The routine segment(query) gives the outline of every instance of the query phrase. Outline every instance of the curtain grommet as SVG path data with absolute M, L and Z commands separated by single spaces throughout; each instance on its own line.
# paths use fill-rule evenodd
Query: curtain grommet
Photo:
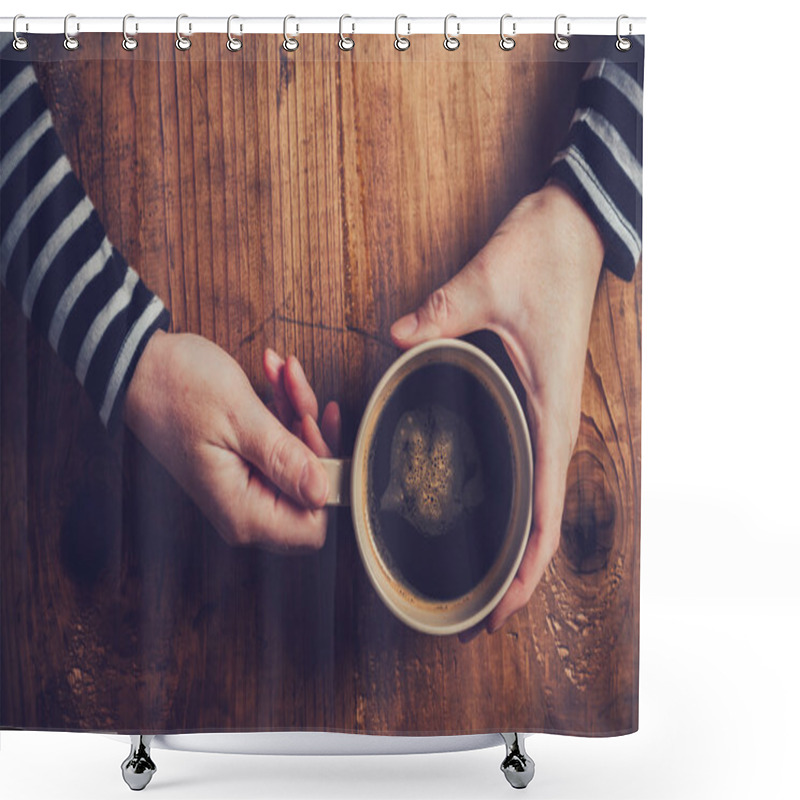
M 227 38 L 226 47 L 231 52 L 237 52 L 241 50 L 243 46 L 243 41 L 241 36 L 242 32 L 242 26 L 240 23 L 240 36 L 237 37 L 232 34 L 231 24 L 234 19 L 239 19 L 238 15 L 229 15 L 227 23 Z
M 288 15 L 284 18 L 283 31 L 284 40 L 282 46 L 285 51 L 290 52 L 296 51 L 299 47 L 299 42 L 297 36 L 290 36 L 288 33 L 288 20 L 297 18 L 293 15 Z M 296 30 L 299 30 L 299 26 L 296 26 Z
M 338 45 L 341 50 L 346 52 L 352 50 L 354 46 L 354 39 L 350 36 L 345 36 L 343 32 L 343 24 L 345 19 L 352 19 L 351 15 L 347 14 L 343 14 L 339 20 L 339 38 Z M 355 26 L 353 22 L 351 25 L 351 33 L 355 31 Z
M 506 19 L 512 18 L 512 14 L 503 14 L 500 19 L 500 38 L 499 47 L 506 52 L 511 50 L 515 47 L 516 43 L 515 39 L 513 37 L 516 33 L 516 23 L 512 21 L 512 35 L 510 36 L 504 33 L 504 24 Z
M 562 19 L 567 19 L 567 15 L 563 14 L 560 14 L 555 17 L 554 26 L 554 48 L 560 52 L 566 51 L 570 45 L 569 39 L 561 35 L 559 32 L 559 21 Z M 569 21 L 567 21 L 566 28 L 567 37 L 570 35 L 570 30 L 571 26 Z
M 622 36 L 621 33 L 621 24 L 622 20 L 626 20 L 630 18 L 626 15 L 621 15 L 617 17 L 616 28 L 616 32 L 617 40 L 615 44 L 618 51 L 623 52 L 627 52 L 631 47 L 631 43 L 630 39 Z M 628 24 L 628 35 L 631 35 L 632 31 L 632 26 L 630 22 Z
M 456 36 L 451 36 L 448 31 L 448 24 L 450 19 L 457 19 L 457 14 L 447 14 L 444 20 L 444 39 L 443 44 L 444 48 L 451 52 L 457 50 L 460 45 L 460 41 L 457 36 L 460 32 L 460 22 L 457 21 L 456 26 Z
M 395 38 L 394 45 L 395 49 L 402 52 L 408 50 L 411 45 L 410 39 L 399 35 L 399 21 L 408 17 L 404 14 L 396 15 L 395 22 Z M 410 34 L 410 24 L 407 23 L 408 34 Z
M 23 15 L 19 14 L 14 16 L 12 25 L 13 39 L 12 45 L 15 50 L 20 52 L 24 51 L 28 48 L 29 44 L 27 39 L 19 35 L 18 30 L 18 20 L 27 18 Z M 26 22 L 26 32 L 28 27 Z
M 65 16 L 64 21 L 64 39 L 63 46 L 68 51 L 75 51 L 80 45 L 78 39 L 71 35 L 68 30 L 69 20 L 76 18 L 76 15 L 70 13 Z M 80 31 L 79 23 L 76 23 L 76 32 Z
M 135 37 L 128 34 L 127 31 L 127 23 L 129 19 L 135 19 L 134 14 L 127 14 L 123 17 L 122 28 L 122 38 L 121 47 L 127 51 L 134 51 L 138 46 L 138 41 Z M 138 30 L 138 22 L 135 26 L 135 30 Z
M 191 47 L 191 39 L 181 33 L 180 24 L 182 19 L 188 18 L 188 14 L 179 14 L 176 20 L 176 40 L 175 45 L 178 50 L 185 51 Z M 192 26 L 190 21 L 189 26 L 189 32 L 191 35 Z

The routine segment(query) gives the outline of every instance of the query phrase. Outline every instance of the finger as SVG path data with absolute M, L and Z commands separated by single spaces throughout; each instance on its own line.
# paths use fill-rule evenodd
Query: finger
M 406 315 L 395 322 L 390 330 L 394 343 L 404 348 L 438 337 L 458 337 L 486 326 L 489 320 L 489 294 L 484 277 L 485 271 L 477 266 L 478 260 L 474 259 L 449 281 L 430 295 L 416 311 Z
M 533 499 L 533 527 L 518 571 L 507 592 L 488 618 L 487 630 L 493 634 L 514 614 L 527 604 L 558 547 L 563 510 L 568 460 L 559 454 L 568 450 L 569 444 L 561 441 L 562 437 L 557 431 L 540 432 L 537 436 Z
M 325 542 L 327 526 L 327 512 L 323 510 L 311 510 L 299 507 L 285 495 L 276 496 L 272 488 L 265 484 L 261 476 L 254 473 L 249 483 L 243 499 L 232 512 L 237 516 L 236 524 L 240 532 L 236 543 L 257 546 L 279 553 L 295 552 L 299 553 L 319 550 Z
M 300 425 L 300 435 L 303 440 L 318 457 L 325 458 L 332 458 L 332 453 L 321 432 L 315 420 L 307 413 L 302 419 Z
M 463 644 L 467 644 L 478 636 L 485 629 L 487 624 L 486 620 L 482 620 L 482 621 L 468 629 L 458 634 L 459 641 Z
M 334 456 L 339 454 L 341 446 L 341 415 L 339 405 L 335 402 L 331 401 L 326 406 L 323 412 L 320 426 L 322 435 Z
M 318 417 L 318 406 L 316 396 L 307 379 L 301 364 L 297 358 L 292 355 L 286 361 L 283 377 L 284 387 L 295 414 L 300 418 L 307 414 L 311 415 L 315 421 Z
M 285 427 L 289 427 L 293 416 L 291 405 L 283 385 L 283 373 L 285 366 L 283 359 L 271 348 L 266 348 L 263 355 L 263 366 L 265 375 L 272 390 L 277 417 Z
M 267 479 L 297 502 L 305 506 L 318 507 L 324 505 L 328 490 L 328 480 L 324 469 L 316 456 L 300 439 L 293 435 L 274 417 L 253 392 L 252 398 L 234 419 L 240 455 L 259 469 Z

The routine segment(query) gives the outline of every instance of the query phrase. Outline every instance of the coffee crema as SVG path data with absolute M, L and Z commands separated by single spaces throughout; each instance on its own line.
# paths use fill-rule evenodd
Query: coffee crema
M 405 376 L 380 414 L 368 459 L 368 517 L 381 557 L 392 576 L 414 593 L 435 601 L 448 601 L 467 594 L 483 579 L 499 555 L 511 511 L 513 471 L 511 444 L 503 414 L 482 382 L 461 366 L 440 363 L 426 365 Z
M 480 504 L 484 496 L 482 467 L 472 432 L 460 417 L 438 403 L 407 411 L 400 419 L 393 435 L 390 466 L 390 482 L 380 501 L 380 511 L 395 511 L 422 533 L 429 536 L 436 536 L 448 533 L 463 514 Z

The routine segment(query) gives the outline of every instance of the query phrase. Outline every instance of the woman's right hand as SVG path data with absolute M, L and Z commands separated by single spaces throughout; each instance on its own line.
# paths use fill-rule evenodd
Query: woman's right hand
M 275 393 L 276 415 L 258 398 L 242 368 L 223 349 L 199 335 L 157 332 L 150 338 L 138 363 L 125 397 L 124 418 L 129 427 L 186 491 L 230 546 L 253 545 L 279 552 L 318 550 L 326 538 L 327 516 L 324 506 L 328 490 L 328 479 L 319 459 L 338 447 L 340 423 L 338 405 L 329 403 L 322 420 L 323 431 L 317 426 L 316 399 L 296 359 L 271 361 L 270 350 L 264 353 L 264 369 Z

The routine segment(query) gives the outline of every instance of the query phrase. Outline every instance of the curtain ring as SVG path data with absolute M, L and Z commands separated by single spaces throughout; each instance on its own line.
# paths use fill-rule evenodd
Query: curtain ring
M 68 31 L 68 24 L 70 19 L 76 18 L 76 14 L 66 14 L 64 21 L 64 40 L 63 45 L 66 50 L 73 51 L 79 47 L 79 43 L 78 39 L 70 35 Z M 76 31 L 79 31 L 79 23 L 76 23 Z
M 444 20 L 444 37 L 443 46 L 449 51 L 454 51 L 460 46 L 460 42 L 458 38 L 449 35 L 448 30 L 448 23 L 450 19 L 458 17 L 456 14 L 447 14 Z M 460 24 L 458 21 L 456 27 L 457 35 L 460 31 Z
M 27 18 L 23 15 L 19 14 L 13 17 L 12 29 L 13 33 L 13 46 L 15 50 L 20 51 L 26 50 L 29 44 L 27 39 L 19 35 L 17 28 L 18 20 Z M 28 26 L 26 22 L 26 31 Z
M 299 46 L 299 42 L 297 38 L 289 35 L 287 31 L 287 27 L 289 19 L 296 19 L 296 17 L 292 15 L 287 15 L 284 19 L 283 29 L 284 41 L 282 46 L 286 51 L 291 52 L 296 51 Z
M 554 36 L 555 34 L 554 45 L 555 49 L 559 51 L 564 51 L 568 49 L 570 44 L 568 39 L 562 36 L 559 32 L 558 28 L 559 20 L 568 18 L 566 14 L 560 14 L 555 17 L 554 28 Z M 567 36 L 570 36 L 570 22 L 568 21 L 566 26 L 567 30 Z
M 504 23 L 507 18 L 512 18 L 512 14 L 503 14 L 500 19 L 500 40 L 499 45 L 502 50 L 507 51 L 512 50 L 515 46 L 516 43 L 513 37 L 516 33 L 516 22 L 512 23 L 512 36 L 509 36 L 504 33 Z
M 179 14 L 176 19 L 176 40 L 175 45 L 178 50 L 184 51 L 188 50 L 191 45 L 191 40 L 182 34 L 180 30 L 181 19 L 188 18 L 188 14 Z M 189 26 L 189 33 L 191 33 L 192 27 L 190 21 Z
M 127 20 L 135 18 L 133 14 L 127 14 L 123 17 L 122 28 L 122 40 L 121 47 L 127 51 L 133 51 L 138 45 L 138 41 L 135 37 L 131 36 L 127 33 Z M 138 22 L 134 27 L 138 32 Z
M 407 19 L 407 15 L 401 14 L 395 18 L 395 38 L 394 47 L 399 51 L 405 51 L 410 47 L 411 43 L 409 38 L 400 36 L 399 31 L 399 23 L 400 19 Z M 410 24 L 408 24 L 408 33 L 410 33 Z
M 621 52 L 627 52 L 631 47 L 631 43 L 630 39 L 623 37 L 620 32 L 621 27 L 620 24 L 623 19 L 629 19 L 627 15 L 620 15 L 617 19 L 616 29 L 617 39 L 615 46 Z M 630 22 L 628 24 L 628 34 L 630 35 L 632 31 L 632 26 Z
M 232 52 L 236 52 L 242 49 L 243 43 L 241 36 L 237 37 L 233 36 L 231 29 L 231 24 L 234 19 L 239 19 L 238 15 L 231 15 L 228 17 L 227 28 L 227 34 L 228 40 L 226 44 L 228 50 Z M 240 24 L 240 35 L 243 27 Z
M 345 19 L 353 19 L 349 14 L 345 14 L 340 17 L 339 24 L 339 40 L 338 45 L 341 50 L 346 51 L 352 50 L 354 46 L 354 40 L 350 37 L 346 37 L 343 33 L 343 23 Z M 354 32 L 354 23 L 350 26 Z

